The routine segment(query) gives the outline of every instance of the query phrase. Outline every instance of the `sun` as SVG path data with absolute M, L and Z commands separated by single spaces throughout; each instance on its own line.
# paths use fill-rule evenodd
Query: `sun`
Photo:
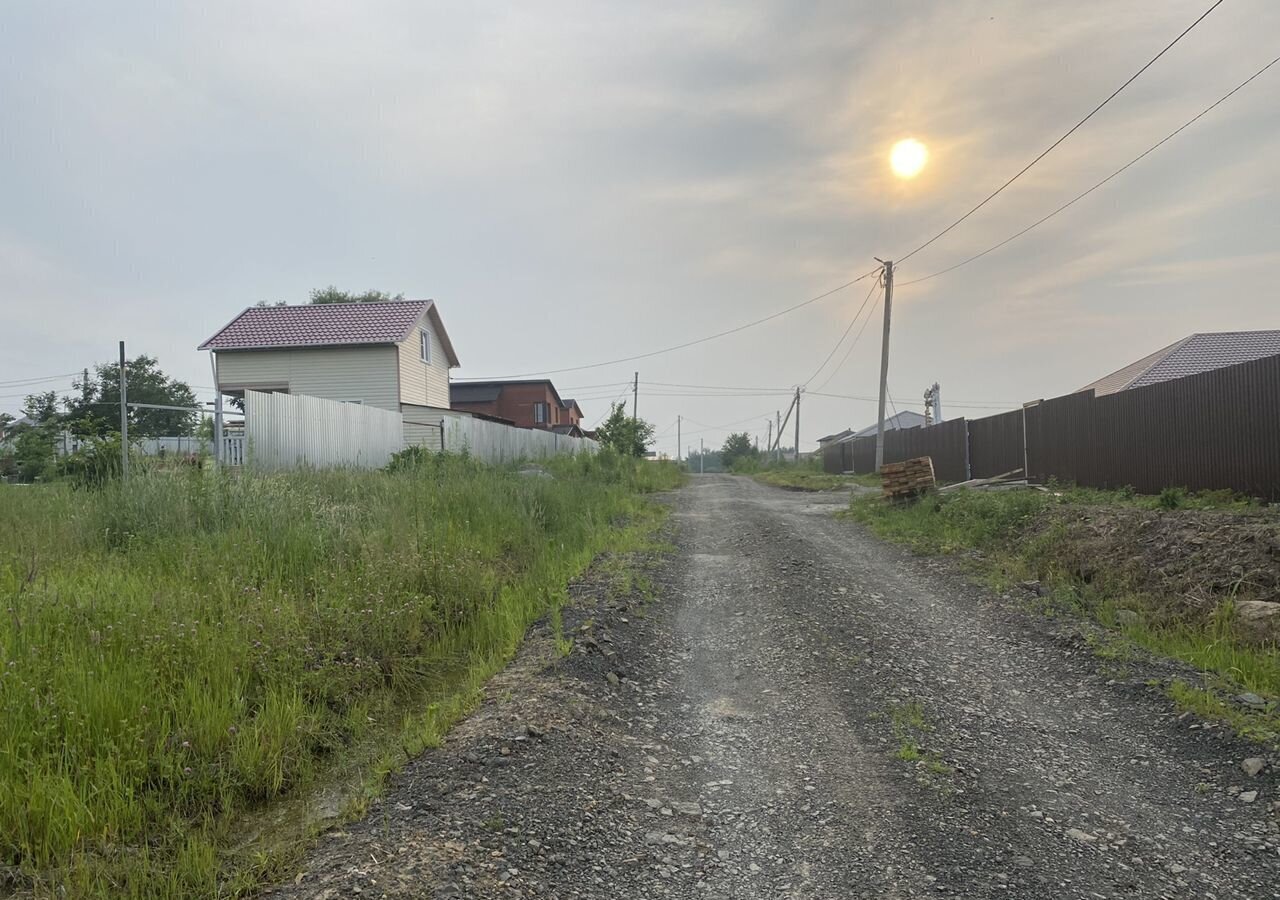
M 908 179 L 913 178 L 921 172 L 928 159 L 928 150 L 924 144 L 913 138 L 906 138 L 895 143 L 890 153 L 890 163 L 893 171 L 899 178 Z

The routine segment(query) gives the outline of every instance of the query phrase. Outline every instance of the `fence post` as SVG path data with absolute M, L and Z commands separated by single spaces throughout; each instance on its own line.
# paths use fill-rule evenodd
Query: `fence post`
M 970 435 L 967 417 L 963 418 L 965 433 L 964 439 L 965 457 L 965 480 L 972 480 L 970 441 Z

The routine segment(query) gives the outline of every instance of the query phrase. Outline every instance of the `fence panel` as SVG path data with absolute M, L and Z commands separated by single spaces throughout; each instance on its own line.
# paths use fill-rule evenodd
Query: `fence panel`
M 387 464 L 393 454 L 402 450 L 404 443 L 402 417 L 399 413 L 361 404 L 345 403 L 302 395 L 247 391 L 245 395 L 245 420 L 249 465 L 264 470 L 288 469 L 298 466 L 378 468 Z
M 1094 438 L 1093 415 L 1094 394 L 1091 390 L 1042 401 L 1026 409 L 1027 421 L 1027 465 L 1030 479 L 1043 482 L 1051 478 L 1083 484 L 1097 471 L 1096 442 Z
M 551 431 L 518 427 L 475 417 L 465 413 L 424 407 L 405 407 L 404 431 L 406 444 L 423 446 L 433 451 L 465 452 L 485 462 L 500 464 L 525 459 L 541 459 L 556 455 L 597 451 L 599 444 L 593 440 L 557 434 Z
M 1099 487 L 1131 486 L 1150 494 L 1171 486 L 1194 490 L 1229 489 L 1272 500 L 1280 499 L 1280 356 L 1275 356 L 1105 396 L 1094 400 L 1095 435 L 1097 443 L 1095 468 L 1076 479 L 1079 483 Z
M 1023 414 L 1022 409 L 968 421 L 971 478 L 984 478 L 998 476 L 1024 467 L 1023 426 Z

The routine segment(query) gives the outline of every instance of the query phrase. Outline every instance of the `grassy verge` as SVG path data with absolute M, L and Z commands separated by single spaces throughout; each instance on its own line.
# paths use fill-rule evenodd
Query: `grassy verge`
M 276 829 L 251 821 L 264 810 L 307 794 L 334 774 L 372 780 L 439 738 L 514 651 L 530 622 L 559 605 L 567 584 L 601 551 L 623 551 L 644 539 L 656 514 L 640 494 L 679 483 L 676 469 L 602 456 L 548 461 L 553 478 L 525 476 L 458 458 L 435 457 L 395 472 L 313 472 L 237 477 L 194 471 L 156 474 L 86 492 L 59 485 L 0 489 L 0 589 L 7 609 L 0 625 L 0 858 L 40 891 L 85 898 L 238 896 L 275 871 L 279 851 L 244 840 L 246 831 Z
M 757 461 L 751 460 L 735 466 L 734 471 L 738 474 L 749 474 L 759 482 L 792 490 L 815 491 L 838 490 L 855 484 L 879 488 L 881 483 L 878 475 L 850 475 L 830 474 L 823 471 L 820 461 L 812 460 L 796 463 L 767 463 L 762 465 Z
M 1227 494 L 1136 496 L 1131 493 L 1082 490 L 983 492 L 962 489 L 948 494 L 930 494 L 914 503 L 892 504 L 871 497 L 853 498 L 849 514 L 883 538 L 908 545 L 920 553 L 945 554 L 968 552 L 977 575 L 997 589 L 1007 590 L 1023 582 L 1036 586 L 1037 602 L 1050 611 L 1066 610 L 1086 614 L 1112 629 L 1116 639 L 1096 642 L 1099 655 L 1114 663 L 1134 644 L 1160 655 L 1182 660 L 1201 670 L 1201 685 L 1175 681 L 1168 691 L 1182 707 L 1232 723 L 1242 734 L 1272 743 L 1280 737 L 1280 712 L 1273 698 L 1280 698 L 1280 651 L 1275 644 L 1244 640 L 1233 626 L 1236 586 L 1205 585 L 1206 601 L 1189 613 L 1185 598 L 1164 596 L 1135 575 L 1133 567 L 1116 565 L 1096 556 L 1083 566 L 1077 539 L 1060 508 L 1080 507 L 1093 516 L 1103 508 L 1161 510 L 1160 515 L 1180 515 L 1180 509 L 1263 514 L 1253 504 Z M 1231 698 L 1243 690 L 1273 701 L 1262 713 L 1246 711 Z

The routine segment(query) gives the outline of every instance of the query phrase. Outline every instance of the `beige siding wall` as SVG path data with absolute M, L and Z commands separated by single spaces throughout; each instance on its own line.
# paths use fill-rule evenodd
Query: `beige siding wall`
M 424 316 L 409 337 L 398 346 L 400 389 L 400 399 L 402 403 L 443 408 L 448 408 L 450 404 L 448 366 L 445 351 L 428 317 Z M 431 336 L 431 364 L 424 363 L 421 359 L 419 329 L 426 330 Z
M 223 351 L 216 354 L 220 386 L 225 390 L 255 390 L 286 389 L 290 394 L 307 395 L 331 400 L 360 401 L 367 405 L 398 412 L 397 348 L 389 345 L 380 346 L 239 351 Z

